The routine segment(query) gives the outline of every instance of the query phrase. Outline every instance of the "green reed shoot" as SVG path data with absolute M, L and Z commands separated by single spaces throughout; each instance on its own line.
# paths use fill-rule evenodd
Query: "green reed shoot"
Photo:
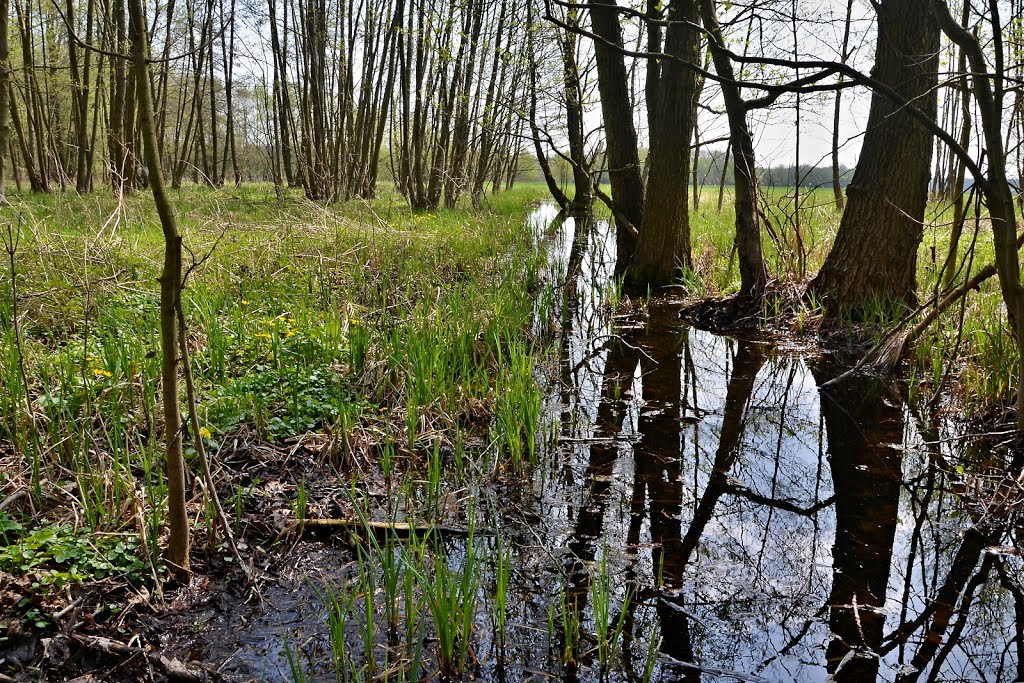
M 511 554 L 509 549 L 504 545 L 499 534 L 497 548 L 495 554 L 494 580 L 495 584 L 493 621 L 495 630 L 501 646 L 504 647 L 506 631 L 507 602 L 510 574 Z
M 297 648 L 293 650 L 292 646 L 286 633 L 282 626 L 281 633 L 281 637 L 291 676 L 292 683 L 305 683 L 312 680 L 312 675 L 307 670 L 301 660 L 301 653 Z
M 569 596 L 567 588 L 563 583 L 560 594 L 562 637 L 562 658 L 565 663 L 571 665 L 577 665 L 581 638 L 581 617 L 578 606 L 577 601 Z
M 613 614 L 613 588 L 607 560 L 607 547 L 605 547 L 595 575 L 591 577 L 590 592 L 596 639 L 596 647 L 600 673 L 603 677 L 607 674 L 616 655 L 632 595 L 632 589 L 627 590 L 617 617 Z
M 641 679 L 642 683 L 649 683 L 652 679 L 658 661 L 658 657 L 662 640 L 659 626 L 655 624 L 648 639 L 644 661 L 644 665 Z

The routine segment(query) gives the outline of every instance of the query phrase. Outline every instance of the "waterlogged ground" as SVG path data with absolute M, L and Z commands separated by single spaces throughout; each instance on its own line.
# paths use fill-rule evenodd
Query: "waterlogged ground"
M 553 371 L 537 373 L 545 391 L 539 457 L 520 474 L 484 472 L 450 462 L 434 486 L 442 489 L 430 506 L 371 490 L 363 513 L 378 520 L 394 517 L 420 530 L 301 542 L 280 579 L 263 589 L 263 601 L 213 603 L 180 621 L 168 649 L 184 658 L 211 661 L 225 674 L 256 680 L 411 680 L 447 671 L 450 678 L 491 680 L 878 681 L 1024 681 L 1024 576 L 1018 551 L 1021 463 L 996 444 L 978 448 L 955 420 L 937 418 L 905 389 L 861 377 L 824 387 L 844 366 L 828 352 L 723 337 L 686 326 L 679 318 L 681 302 L 670 294 L 620 303 L 611 282 L 613 240 L 607 224 L 557 219 L 551 207 L 541 207 L 530 220 L 540 245 L 552 255 L 539 300 L 535 333 L 561 350 Z M 446 528 L 427 535 L 434 522 Z

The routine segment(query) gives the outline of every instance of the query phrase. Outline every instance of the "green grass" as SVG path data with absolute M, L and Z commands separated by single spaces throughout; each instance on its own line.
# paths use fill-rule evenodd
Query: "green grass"
M 187 188 L 173 195 L 187 248 L 185 306 L 198 391 L 200 434 L 185 434 L 187 456 L 194 457 L 193 442 L 201 438 L 215 457 L 240 435 L 278 446 L 312 433 L 330 433 L 338 467 L 351 458 L 355 439 L 369 439 L 386 449 L 389 480 L 398 454 L 413 461 L 427 457 L 426 434 L 447 438 L 463 429 L 488 437 L 495 412 L 507 419 L 535 414 L 537 390 L 531 372 L 531 290 L 541 262 L 523 220 L 542 189 L 528 185 L 495 197 L 478 213 L 463 208 L 416 215 L 386 186 L 377 200 L 326 207 L 306 201 L 296 191 L 277 202 L 271 186 L 247 185 L 230 189 Z M 106 192 L 85 196 L 62 194 L 16 197 L 0 214 L 18 236 L 13 299 L 10 267 L 0 268 L 0 426 L 5 490 L 31 488 L 38 528 L 72 519 L 87 530 L 132 533 L 155 563 L 163 524 L 164 491 L 160 439 L 157 279 L 162 257 L 162 234 L 149 195 L 141 192 L 119 204 Z M 533 454 L 532 431 L 516 431 L 498 422 L 497 462 L 517 463 Z M 294 510 L 304 516 L 312 495 L 303 484 Z M 231 484 L 224 495 L 238 498 L 240 489 Z

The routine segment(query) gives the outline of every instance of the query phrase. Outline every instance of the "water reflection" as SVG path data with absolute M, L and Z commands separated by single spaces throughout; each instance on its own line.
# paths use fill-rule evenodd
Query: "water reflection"
M 821 392 L 821 408 L 828 436 L 828 457 L 834 485 L 836 526 L 833 550 L 833 577 L 829 600 L 829 624 L 832 636 L 826 651 L 827 669 L 837 681 L 873 681 L 879 673 L 879 654 L 885 622 L 885 605 L 897 525 L 902 466 L 904 425 L 903 412 L 898 405 L 889 400 L 884 385 L 870 378 L 856 377 Z M 813 375 L 820 384 L 834 376 L 830 369 L 819 367 Z
M 611 556 L 623 586 L 631 584 L 641 598 L 630 607 L 633 638 L 643 640 L 645 624 L 658 623 L 661 634 L 659 674 L 667 680 L 907 681 L 1016 680 L 1019 674 L 1024 602 L 1010 505 L 978 510 L 979 481 L 953 424 L 921 425 L 900 396 L 882 384 L 861 377 L 824 390 L 818 388 L 844 368 L 836 359 L 783 353 L 757 341 L 731 340 L 687 327 L 678 321 L 679 302 L 656 296 L 644 309 L 614 316 L 600 305 L 611 275 L 610 261 L 587 257 L 613 253 L 614 241 L 606 224 L 568 221 L 560 227 L 565 268 L 551 273 L 567 298 L 560 334 L 565 361 L 557 394 L 562 444 L 538 479 L 538 512 L 551 523 L 541 541 L 567 550 L 563 570 L 584 605 L 588 570 L 603 552 Z M 984 495 L 1008 494 L 1005 474 L 987 473 Z M 626 646 L 635 661 L 644 644 L 639 642 Z

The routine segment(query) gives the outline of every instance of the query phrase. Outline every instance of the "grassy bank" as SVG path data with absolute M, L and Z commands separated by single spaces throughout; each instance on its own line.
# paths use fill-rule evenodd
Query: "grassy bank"
M 992 278 L 966 299 L 963 306 L 954 306 L 908 351 L 906 365 L 911 386 L 931 395 L 938 386 L 947 386 L 957 401 L 956 409 L 969 415 L 993 405 L 1008 405 L 1013 402 L 1017 360 L 996 278 Z M 770 276 L 787 284 L 779 297 L 768 299 L 766 323 L 798 332 L 817 330 L 821 317 L 810 301 L 792 310 L 792 296 L 819 270 L 838 231 L 841 214 L 836 210 L 831 190 L 820 189 L 803 194 L 797 223 L 791 189 L 769 188 L 761 193 L 771 228 L 762 232 Z M 736 257 L 732 253 L 734 229 L 731 189 L 726 188 L 722 212 L 717 211 L 717 190 L 706 189 L 692 218 L 695 272 L 688 286 L 695 297 L 719 296 L 737 291 L 740 283 Z M 949 202 L 931 202 L 918 257 L 918 298 L 923 304 L 943 289 L 941 267 L 948 251 L 953 211 Z M 994 261 L 991 230 L 983 209 L 977 218 L 970 208 L 961 239 L 955 283 L 960 283 Z M 880 306 L 860 320 L 845 322 L 847 336 L 870 343 L 910 311 L 889 311 Z

